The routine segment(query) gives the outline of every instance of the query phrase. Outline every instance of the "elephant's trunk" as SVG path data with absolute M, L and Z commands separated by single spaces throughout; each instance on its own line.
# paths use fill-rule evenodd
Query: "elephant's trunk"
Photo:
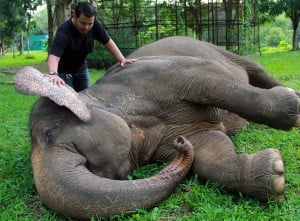
M 58 212 L 71 217 L 82 218 L 89 218 L 95 216 L 107 217 L 111 215 L 129 212 L 141 208 L 151 208 L 164 199 L 173 191 L 176 186 L 185 176 L 190 168 L 194 158 L 194 151 L 192 146 L 189 141 L 182 137 L 178 137 L 174 143 L 178 153 L 174 160 L 164 169 L 157 174 L 149 178 L 137 180 L 113 180 L 96 176 L 89 171 L 82 162 L 83 157 L 75 153 L 72 161 L 67 162 L 63 157 L 65 153 L 60 152 L 56 149 L 48 156 L 41 156 L 41 151 L 33 150 L 32 157 L 34 176 L 38 192 L 43 202 L 50 208 Z M 49 163 L 54 163 L 50 167 L 52 171 L 44 171 L 42 162 L 47 162 L 47 167 L 49 170 Z M 48 158 L 41 161 L 41 158 Z

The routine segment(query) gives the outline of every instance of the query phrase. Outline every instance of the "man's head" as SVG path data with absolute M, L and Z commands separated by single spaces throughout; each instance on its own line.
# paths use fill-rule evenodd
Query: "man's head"
M 94 6 L 91 3 L 87 2 L 80 2 L 75 8 L 75 10 L 72 16 L 72 21 L 77 30 L 82 34 L 87 34 L 93 26 L 95 20 L 96 14 L 96 10 Z

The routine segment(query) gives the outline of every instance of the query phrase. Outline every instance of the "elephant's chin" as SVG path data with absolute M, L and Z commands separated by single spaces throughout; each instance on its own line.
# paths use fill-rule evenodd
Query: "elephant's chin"
M 180 137 L 175 140 L 174 146 L 178 151 L 177 155 L 169 165 L 157 174 L 149 178 L 137 180 L 114 180 L 97 176 L 90 172 L 86 167 L 86 160 L 83 156 L 63 150 L 60 151 L 54 150 L 50 153 L 44 154 L 38 149 L 34 149 L 32 153 L 32 164 L 36 186 L 41 199 L 49 208 L 60 213 L 71 217 L 80 218 L 89 218 L 94 215 L 104 217 L 109 217 L 109 216 L 135 210 L 139 208 L 151 208 L 169 196 L 176 186 L 185 176 L 191 167 L 194 157 L 194 151 L 190 142 L 183 137 Z M 70 156 L 66 159 L 65 155 Z

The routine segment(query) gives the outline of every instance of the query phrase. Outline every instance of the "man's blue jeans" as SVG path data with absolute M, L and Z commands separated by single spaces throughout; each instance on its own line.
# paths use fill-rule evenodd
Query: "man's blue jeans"
M 83 90 L 89 87 L 89 72 L 87 67 L 80 72 L 69 74 L 71 73 L 59 73 L 59 77 L 61 77 L 65 82 L 67 84 L 73 88 L 74 88 L 74 90 L 78 92 Z

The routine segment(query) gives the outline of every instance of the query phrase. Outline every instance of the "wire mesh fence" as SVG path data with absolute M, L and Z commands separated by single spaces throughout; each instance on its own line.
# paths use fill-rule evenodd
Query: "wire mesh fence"
M 124 54 L 126 55 L 141 46 L 168 36 L 181 35 L 193 37 L 197 39 L 213 43 L 222 46 L 227 49 L 240 54 L 244 54 L 250 51 L 257 51 L 259 46 L 258 35 L 259 23 L 256 11 L 257 4 L 255 0 L 164 0 L 148 0 L 144 1 L 138 0 L 100 0 L 98 3 L 98 16 L 105 26 L 110 35 L 118 45 Z M 115 60 L 103 49 L 101 45 L 97 45 L 95 50 L 90 60 L 98 66 L 107 66 L 112 64 Z

